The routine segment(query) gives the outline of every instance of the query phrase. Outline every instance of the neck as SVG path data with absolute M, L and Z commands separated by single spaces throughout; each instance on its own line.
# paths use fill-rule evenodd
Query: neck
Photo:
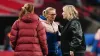
M 54 22 L 52 21 L 47 19 L 47 22 L 51 24 Z

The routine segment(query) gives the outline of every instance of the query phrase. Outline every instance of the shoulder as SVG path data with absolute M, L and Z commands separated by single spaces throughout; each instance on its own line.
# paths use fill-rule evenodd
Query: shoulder
M 79 23 L 79 20 L 78 19 L 74 19 L 70 22 L 75 23 Z
M 41 22 L 45 22 L 45 20 L 44 20 L 39 17 L 39 19 Z
M 80 29 L 81 31 L 82 28 L 80 22 L 77 20 L 73 20 L 70 25 L 71 28 Z
M 40 18 L 39 17 L 39 21 L 43 24 L 46 23 L 46 20 L 44 20 Z
M 17 24 L 20 20 L 21 19 L 17 19 L 14 23 L 15 24 Z
M 80 25 L 80 24 L 79 20 L 75 19 L 76 20 L 72 20 L 71 23 L 72 26 L 76 25 Z
M 60 25 L 60 23 L 59 22 L 55 22 L 55 24 Z

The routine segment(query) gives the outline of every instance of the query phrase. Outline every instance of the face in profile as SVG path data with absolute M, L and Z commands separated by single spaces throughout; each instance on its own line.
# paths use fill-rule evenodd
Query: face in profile
M 62 11 L 63 19 L 71 20 L 72 19 L 78 19 L 78 13 L 74 6 L 72 5 L 67 5 L 63 7 L 63 13 Z
M 63 8 L 63 12 L 62 13 L 63 19 L 66 19 L 68 15 L 68 12 L 64 9 L 66 8 Z
M 56 16 L 56 11 L 54 10 L 50 10 L 49 12 L 48 10 L 47 18 L 48 20 L 53 21 L 55 20 Z

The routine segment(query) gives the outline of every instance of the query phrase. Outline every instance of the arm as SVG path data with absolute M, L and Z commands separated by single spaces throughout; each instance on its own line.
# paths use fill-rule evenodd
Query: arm
M 16 43 L 15 43 L 17 36 L 18 29 L 17 25 L 18 19 L 17 22 L 16 20 L 12 26 L 10 34 L 9 38 L 10 36 L 10 43 L 12 47 L 13 48 L 14 48 Z
M 71 24 L 70 28 L 73 36 L 72 37 L 72 42 L 71 40 L 70 45 L 71 47 L 70 46 L 71 51 L 73 51 L 78 47 L 81 45 L 83 38 L 83 34 L 82 30 L 81 25 L 78 21 L 73 21 Z
M 48 50 L 46 37 L 46 32 L 44 27 L 43 27 L 41 22 L 39 20 L 39 23 L 37 29 L 39 40 L 42 50 L 44 55 L 47 55 L 48 54 Z

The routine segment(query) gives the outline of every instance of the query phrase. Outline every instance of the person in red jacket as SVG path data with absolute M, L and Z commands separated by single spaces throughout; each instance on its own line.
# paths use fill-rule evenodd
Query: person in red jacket
M 15 21 L 13 25 L 12 26 L 10 34 L 10 39 L 12 46 L 12 47 L 15 52 L 15 56 L 46 56 L 48 53 L 47 43 L 46 39 L 46 35 L 45 28 L 41 25 L 43 24 L 39 21 L 39 17 L 34 13 L 34 8 L 33 4 L 28 3 L 24 5 L 21 10 L 19 15 L 19 19 Z

